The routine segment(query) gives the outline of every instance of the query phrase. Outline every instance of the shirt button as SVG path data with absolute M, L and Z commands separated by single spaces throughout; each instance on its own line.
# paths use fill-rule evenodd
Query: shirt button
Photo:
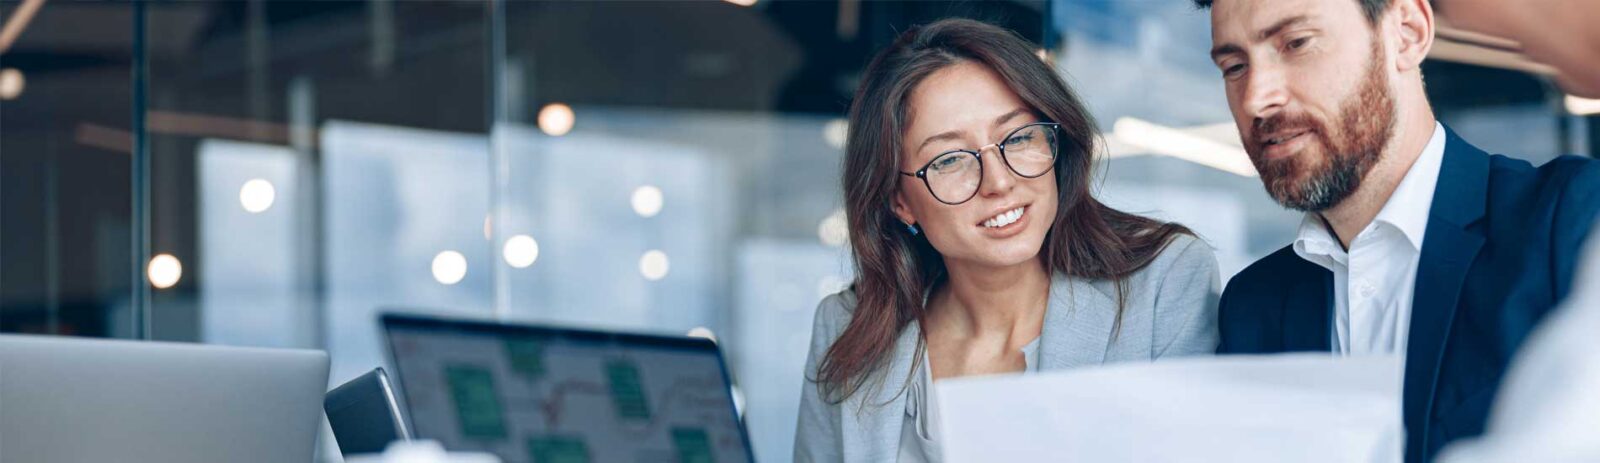
M 1372 284 L 1364 280 L 1359 283 L 1358 288 L 1361 297 L 1366 298 L 1371 298 L 1375 290 Z

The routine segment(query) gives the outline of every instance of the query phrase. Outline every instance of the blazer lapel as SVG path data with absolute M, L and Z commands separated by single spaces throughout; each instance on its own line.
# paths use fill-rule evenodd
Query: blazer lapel
M 913 367 L 918 361 L 916 353 L 918 343 L 921 338 L 919 324 L 913 321 L 900 334 L 888 365 L 875 389 L 870 384 L 859 393 L 852 395 L 841 404 L 841 412 L 844 416 L 842 428 L 843 456 L 845 461 L 892 461 L 898 458 L 899 443 L 906 412 L 907 381 Z
M 1111 337 L 1117 309 L 1114 298 L 1082 279 L 1056 274 L 1052 278 L 1048 304 L 1042 329 L 1039 351 L 1039 362 L 1044 369 L 1060 369 L 1099 365 L 1104 362 Z
M 1489 160 L 1487 154 L 1473 147 L 1446 128 L 1447 140 L 1445 155 L 1431 208 L 1417 272 L 1405 365 L 1403 402 L 1404 420 L 1408 432 L 1407 461 L 1421 461 L 1422 452 L 1429 447 L 1429 418 L 1433 413 L 1433 399 L 1438 386 L 1440 366 L 1466 274 L 1484 244 L 1484 237 L 1472 226 L 1484 215 L 1487 190 Z

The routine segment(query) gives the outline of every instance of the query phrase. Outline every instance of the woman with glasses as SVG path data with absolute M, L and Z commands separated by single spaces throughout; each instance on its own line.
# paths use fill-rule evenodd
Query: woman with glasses
M 817 311 L 801 401 L 795 451 L 796 461 L 940 461 L 938 415 L 932 384 L 946 377 L 1078 368 L 1108 363 L 1212 353 L 1216 345 L 1217 268 L 1211 250 L 1184 227 L 1112 210 L 1089 193 L 1096 127 L 1075 95 L 1025 40 L 1006 30 L 971 20 L 946 20 L 906 31 L 868 66 L 851 108 L 843 183 L 856 278 L 851 287 L 822 301 Z

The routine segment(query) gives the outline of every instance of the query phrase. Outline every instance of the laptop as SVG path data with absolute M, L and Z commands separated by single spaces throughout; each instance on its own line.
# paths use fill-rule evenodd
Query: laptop
M 400 411 L 398 401 L 385 370 L 379 367 L 349 381 L 327 393 L 324 403 L 324 409 L 331 429 L 342 455 L 347 457 L 361 454 L 382 453 L 392 441 L 411 440 L 411 436 Z
M 320 351 L 21 335 L 0 335 L 0 458 L 3 462 L 110 462 L 211 463 L 218 462 L 255 463 L 307 462 L 312 459 L 322 417 L 320 407 L 329 373 L 329 357 Z
M 507 463 L 658 461 L 735 463 L 754 461 L 746 431 L 736 410 L 725 363 L 715 342 L 698 338 L 630 334 L 544 326 L 384 314 L 381 319 L 401 395 L 416 438 L 438 440 L 446 449 L 493 453 Z

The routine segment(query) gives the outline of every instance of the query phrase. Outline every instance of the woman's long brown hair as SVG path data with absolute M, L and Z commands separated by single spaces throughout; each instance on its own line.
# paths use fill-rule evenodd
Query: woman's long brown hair
M 1090 195 L 1092 157 L 1096 141 L 1096 125 L 1073 92 L 1024 39 L 1008 30 L 973 20 L 949 19 L 907 30 L 888 48 L 879 53 L 868 66 L 850 109 L 843 184 L 856 277 L 852 287 L 858 300 L 849 323 L 821 360 L 815 379 L 828 401 L 839 402 L 857 392 L 887 358 L 907 324 L 924 316 L 924 296 L 945 274 L 942 256 L 921 236 L 910 234 L 892 213 L 890 204 L 900 185 L 899 165 L 903 133 L 909 121 L 908 95 L 926 76 L 962 61 L 989 66 L 1037 115 L 1060 125 L 1061 141 L 1054 171 L 1058 189 L 1058 210 L 1040 251 L 1048 270 L 1080 278 L 1114 280 L 1118 294 L 1118 321 L 1127 292 L 1122 279 L 1149 264 L 1176 233 L 1190 233 L 1186 228 L 1114 210 Z

